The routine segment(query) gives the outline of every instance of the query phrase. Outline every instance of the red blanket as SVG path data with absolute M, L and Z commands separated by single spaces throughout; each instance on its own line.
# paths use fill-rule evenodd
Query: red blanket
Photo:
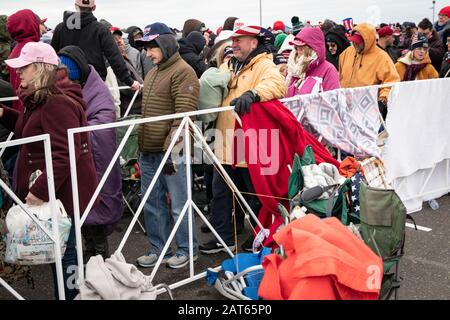
M 290 175 L 288 165 L 292 165 L 295 153 L 301 157 L 306 146 L 311 145 L 314 152 L 316 163 L 327 162 L 339 167 L 339 163 L 329 154 L 325 147 L 312 136 L 304 130 L 299 122 L 291 112 L 278 100 L 252 104 L 251 112 L 241 117 L 242 123 L 242 130 L 246 137 L 252 137 L 241 143 L 245 139 L 239 138 L 239 134 L 235 135 L 233 151 L 235 163 L 239 163 L 243 154 L 247 164 L 253 185 L 257 194 L 284 198 L 288 197 L 288 183 Z M 270 229 L 270 236 L 263 245 L 272 246 L 273 242 L 272 235 L 283 222 L 278 209 L 278 203 L 282 203 L 288 209 L 288 201 L 260 196 L 259 199 L 262 204 L 262 208 L 258 215 L 259 219 L 264 227 Z M 235 132 L 241 127 L 236 121 Z

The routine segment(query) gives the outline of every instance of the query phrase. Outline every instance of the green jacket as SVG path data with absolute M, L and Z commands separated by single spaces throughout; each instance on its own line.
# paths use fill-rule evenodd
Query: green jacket
M 151 69 L 145 78 L 144 85 L 142 103 L 142 116 L 145 118 L 185 112 L 196 111 L 198 102 L 199 92 L 199 81 L 194 71 L 181 57 L 177 52 L 165 62 Z M 172 134 L 178 127 L 182 119 L 178 119 L 144 124 L 139 127 L 138 132 L 138 140 L 140 152 L 147 153 L 159 153 L 167 150 L 170 143 Z
M 7 29 L 7 16 L 5 15 L 0 15 L 0 78 L 1 78 L 7 81 L 9 80 L 9 73 L 7 69 L 7 67 L 4 61 L 9 57 L 11 49 L 11 39 Z

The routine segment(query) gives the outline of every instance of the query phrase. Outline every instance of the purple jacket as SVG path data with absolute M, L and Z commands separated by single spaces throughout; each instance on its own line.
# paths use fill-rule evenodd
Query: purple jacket
M 307 27 L 303 29 L 295 38 L 304 42 L 317 53 L 318 59 L 314 61 L 310 64 L 306 73 L 305 83 L 299 90 L 295 88 L 295 84 L 299 78 L 294 77 L 289 85 L 287 97 L 290 97 L 301 94 L 310 94 L 316 82 L 312 77 L 321 78 L 323 91 L 327 91 L 340 88 L 339 75 L 335 67 L 326 60 L 326 54 L 325 39 L 323 33 L 320 28 Z
M 111 93 L 95 69 L 90 65 L 90 72 L 87 80 L 82 90 L 83 98 L 87 105 L 86 116 L 89 125 L 94 125 L 110 123 L 116 121 L 115 105 Z M 91 210 L 86 220 L 86 225 L 112 225 L 119 221 L 123 213 L 123 203 L 122 194 L 121 171 L 118 161 L 113 168 L 100 193 L 101 202 Z M 104 129 L 91 132 L 92 149 L 97 173 L 98 181 L 100 181 L 110 162 L 117 148 L 116 133 L 116 129 Z

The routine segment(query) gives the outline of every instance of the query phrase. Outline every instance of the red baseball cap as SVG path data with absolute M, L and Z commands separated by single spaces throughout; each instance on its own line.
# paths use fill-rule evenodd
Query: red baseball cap
M 391 27 L 387 26 L 385 26 L 378 30 L 378 34 L 380 38 L 381 38 L 393 35 L 394 33 L 394 32 Z
M 360 33 L 357 31 L 353 31 L 351 35 L 348 38 L 348 40 L 356 44 L 359 44 L 364 43 L 364 40 Z
M 123 33 L 119 27 L 111 26 L 109 30 L 112 34 L 119 34 L 121 37 L 123 34 Z
M 299 37 L 300 32 L 299 34 L 297 34 L 295 38 L 291 41 L 289 41 L 289 45 L 294 46 L 303 46 L 307 45 L 306 43 L 299 38 Z

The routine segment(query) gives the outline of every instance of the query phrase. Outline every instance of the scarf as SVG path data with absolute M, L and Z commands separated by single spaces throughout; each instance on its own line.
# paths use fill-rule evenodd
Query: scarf
M 416 80 L 416 78 L 419 72 L 424 69 L 427 65 L 426 63 L 422 64 L 415 64 L 407 65 L 406 67 L 406 71 L 404 76 L 403 81 L 412 81 Z
M 295 49 L 290 54 L 288 61 L 288 75 L 286 79 L 286 84 L 289 86 L 291 83 L 293 78 L 299 78 L 295 84 L 295 88 L 299 88 L 305 79 L 306 77 L 306 72 L 310 64 L 314 61 L 318 59 L 317 53 L 313 50 L 311 56 L 307 56 L 303 55 L 298 57 Z

